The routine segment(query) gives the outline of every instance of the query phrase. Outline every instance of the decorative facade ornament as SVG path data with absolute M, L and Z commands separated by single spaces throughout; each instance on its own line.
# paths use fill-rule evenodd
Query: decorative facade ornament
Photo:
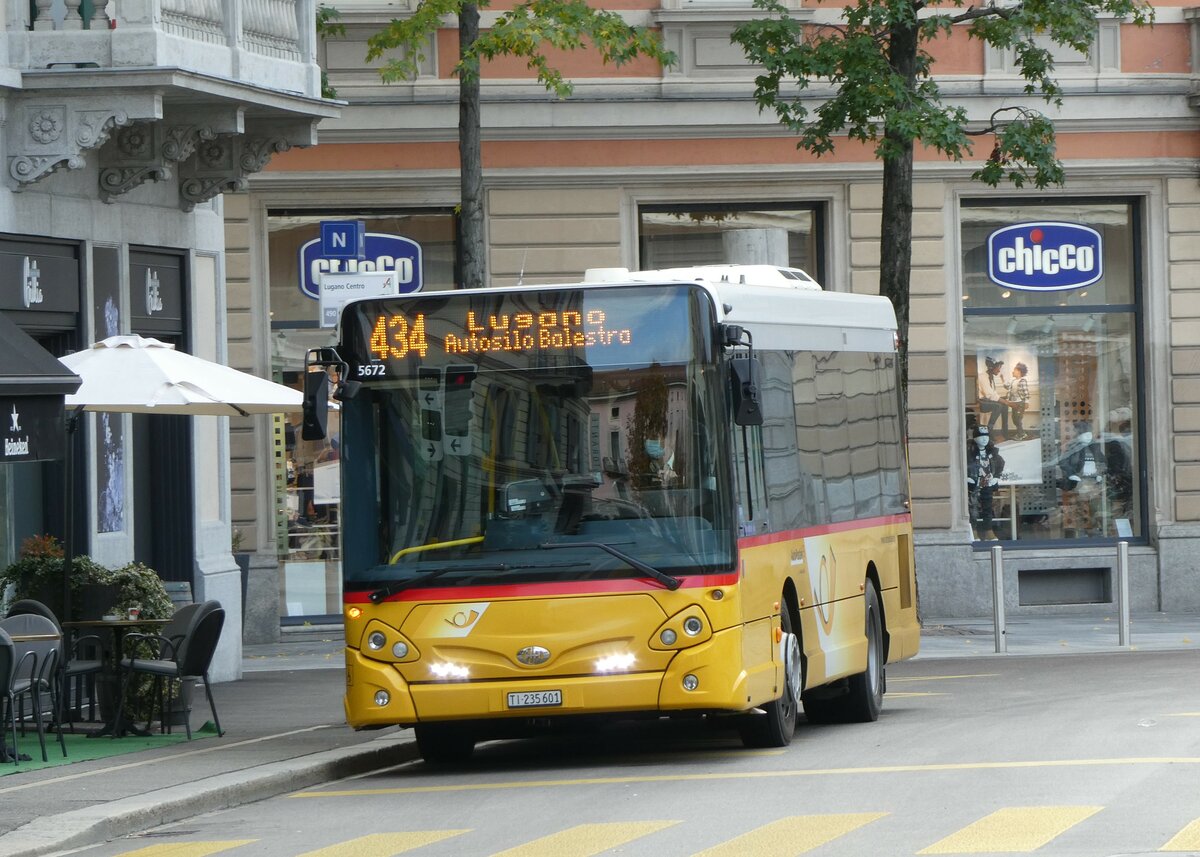
M 85 165 L 85 151 L 101 146 L 117 128 L 127 125 L 131 119 L 125 110 L 114 108 L 99 110 L 81 108 L 95 104 L 94 100 L 67 97 L 62 103 L 51 104 L 27 102 L 15 104 L 16 121 L 8 124 L 9 175 L 19 189 L 39 180 L 61 168 L 80 169 Z
M 248 184 L 248 175 L 261 171 L 275 154 L 288 151 L 293 145 L 284 134 L 268 136 L 242 136 L 222 135 L 199 146 L 194 155 L 183 164 L 180 175 L 181 206 L 188 211 L 222 193 L 244 190 Z
M 192 124 L 168 124 L 164 122 L 134 123 L 116 135 L 115 140 L 102 151 L 99 180 L 101 200 L 109 202 L 148 181 L 163 181 L 171 178 L 174 173 L 174 165 L 190 157 L 200 142 L 214 139 L 215 134 L 211 127 Z
M 60 138 L 65 121 L 65 110 L 61 108 L 39 110 L 30 120 L 29 129 L 30 136 L 37 142 L 43 144 L 52 143 Z

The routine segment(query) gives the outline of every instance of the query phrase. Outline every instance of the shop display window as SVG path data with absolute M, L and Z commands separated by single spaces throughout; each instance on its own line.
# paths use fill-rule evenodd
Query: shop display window
M 319 325 L 319 300 L 312 294 L 316 274 L 305 248 L 320 239 L 322 221 L 362 220 L 368 237 L 363 270 L 392 270 L 396 262 L 386 240 L 373 248 L 370 236 L 407 239 L 421 247 L 420 283 L 425 291 L 453 288 L 455 218 L 451 211 L 272 210 L 268 213 L 272 368 L 275 380 L 302 391 L 307 350 L 336 344 L 336 329 Z M 340 416 L 337 403 L 331 400 L 325 440 L 307 441 L 301 437 L 301 415 L 293 414 L 279 424 L 277 442 L 280 453 L 276 458 L 277 530 L 281 618 L 285 625 L 324 617 L 335 617 L 341 612 L 340 473 Z M 339 270 L 349 269 L 343 261 Z
M 1086 539 L 1141 539 L 1145 532 L 1138 282 L 1139 277 L 1137 211 L 1132 201 L 1091 201 L 968 207 L 962 209 L 964 430 L 967 454 L 965 473 L 969 516 L 974 539 L 1033 543 Z
M 680 204 L 676 205 L 644 205 L 639 210 L 640 269 L 648 270 L 721 264 L 765 264 L 801 268 L 819 281 L 821 277 L 821 209 L 813 204 L 776 205 L 772 204 Z

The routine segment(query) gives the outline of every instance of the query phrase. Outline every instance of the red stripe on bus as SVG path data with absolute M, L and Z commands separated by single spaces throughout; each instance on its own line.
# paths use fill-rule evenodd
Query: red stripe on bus
M 883 516 L 866 519 L 862 519 L 766 534 L 739 538 L 738 543 L 739 548 L 749 548 L 840 532 L 865 529 L 896 524 L 908 524 L 911 520 L 911 513 Z
M 504 598 L 537 597 L 599 593 L 633 593 L 666 589 L 662 584 L 650 578 L 629 578 L 614 580 L 561 581 L 538 583 L 504 584 L 469 587 L 434 587 L 405 590 L 390 597 L 386 601 L 451 600 L 455 601 L 484 600 Z M 738 580 L 738 572 L 718 575 L 681 575 L 682 589 L 704 588 L 734 585 Z M 345 604 L 370 604 L 369 592 L 345 592 L 343 600 Z

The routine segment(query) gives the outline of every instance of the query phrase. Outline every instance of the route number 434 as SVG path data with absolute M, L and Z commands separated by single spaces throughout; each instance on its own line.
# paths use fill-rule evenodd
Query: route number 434
M 369 351 L 377 358 L 382 360 L 406 358 L 412 352 L 424 359 L 428 348 L 425 329 L 425 314 L 419 314 L 410 322 L 404 315 L 396 315 L 379 315 L 375 321 L 369 343 Z

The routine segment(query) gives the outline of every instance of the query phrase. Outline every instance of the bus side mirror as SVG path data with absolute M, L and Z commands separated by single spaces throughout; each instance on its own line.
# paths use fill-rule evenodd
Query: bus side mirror
M 763 422 L 761 403 L 761 373 L 759 361 L 754 357 L 732 358 L 728 364 L 729 368 L 734 417 L 734 424 L 741 426 L 761 426 Z
M 329 386 L 328 374 L 322 369 L 315 372 L 305 372 L 304 377 L 304 396 L 302 404 L 302 419 L 301 436 L 303 440 L 320 440 L 327 437 Z

